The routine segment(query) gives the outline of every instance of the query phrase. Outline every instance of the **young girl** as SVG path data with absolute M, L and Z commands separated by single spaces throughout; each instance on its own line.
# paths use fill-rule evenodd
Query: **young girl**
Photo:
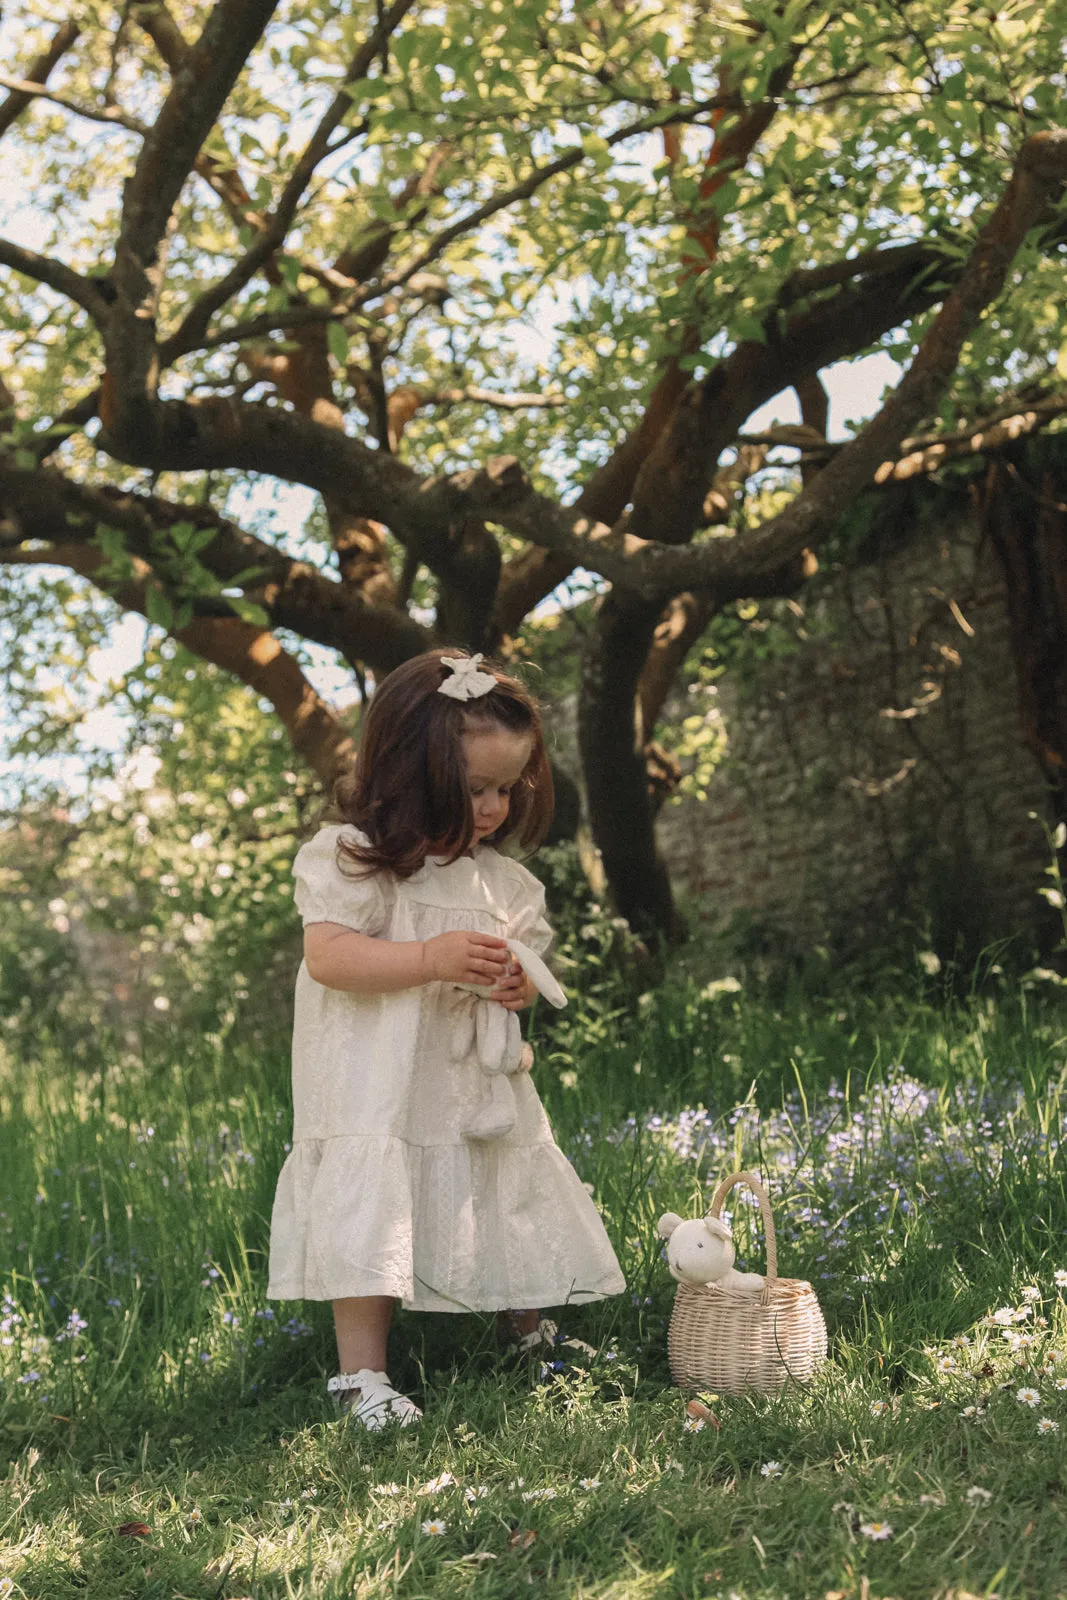
M 489 1089 L 475 1042 L 455 1025 L 464 1006 L 484 1005 L 456 985 L 493 986 L 489 1004 L 513 1012 L 530 1003 L 534 990 L 505 943 L 515 938 L 540 955 L 551 941 L 541 884 L 529 871 L 496 848 L 511 840 L 529 848 L 542 838 L 551 815 L 552 785 L 536 706 L 520 683 L 479 658 L 434 650 L 407 662 L 383 681 L 367 712 L 354 779 L 338 796 L 342 824 L 324 827 L 295 857 L 296 901 L 305 925 L 305 958 L 297 979 L 293 1052 L 294 1138 L 279 1179 L 272 1219 L 269 1296 L 332 1300 L 340 1370 L 329 1388 L 367 1428 L 417 1421 L 420 1411 L 386 1377 L 386 1341 L 394 1303 L 416 1310 L 498 1312 L 506 1332 L 529 1349 L 539 1344 L 538 1307 L 593 1300 L 623 1290 L 624 1280 L 594 1205 L 556 1143 L 528 1073 L 514 1075 L 514 1125 L 493 1137 L 470 1136 Z

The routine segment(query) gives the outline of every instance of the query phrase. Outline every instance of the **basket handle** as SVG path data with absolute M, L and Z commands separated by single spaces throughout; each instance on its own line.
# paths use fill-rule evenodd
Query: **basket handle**
M 768 1285 L 773 1285 L 778 1278 L 776 1236 L 768 1193 L 754 1174 L 744 1171 L 738 1171 L 723 1180 L 718 1186 L 713 1196 L 709 1214 L 715 1218 L 719 1218 L 726 1195 L 738 1184 L 745 1184 L 755 1195 L 759 1203 L 765 1230 L 767 1266 L 766 1278 Z

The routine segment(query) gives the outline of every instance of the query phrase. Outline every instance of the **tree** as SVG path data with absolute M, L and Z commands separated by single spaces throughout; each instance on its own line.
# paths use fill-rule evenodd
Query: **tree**
M 581 747 L 593 828 L 619 908 L 641 933 L 676 929 L 668 879 L 655 850 L 646 754 L 673 675 L 716 611 L 733 600 L 794 590 L 843 510 L 920 425 L 955 429 L 1025 385 L 1048 386 L 1062 334 L 1067 135 L 1052 126 L 1063 90 L 1063 6 L 876 3 L 854 13 L 797 1 L 563 6 L 517 2 L 280 6 L 271 0 L 87 5 L 57 29 L 38 0 L 25 0 L 5 26 L 11 61 L 0 133 L 50 221 L 45 240 L 0 240 L 4 276 L 0 560 L 10 569 L 67 569 L 246 683 L 275 708 L 296 748 L 325 781 L 352 753 L 348 727 L 307 682 L 299 641 L 315 641 L 377 677 L 437 639 L 508 654 L 530 611 L 574 574 L 591 574 L 603 590 L 581 668 Z M 878 414 L 843 447 L 811 464 L 773 515 L 746 518 L 744 487 L 765 465 L 768 441 L 738 444 L 745 418 L 786 387 L 797 389 L 809 444 L 826 432 L 821 368 L 887 342 L 910 365 Z M 240 492 L 263 477 L 306 487 L 321 498 L 302 545 L 249 516 Z M 539 319 L 546 360 L 529 355 L 528 321 Z

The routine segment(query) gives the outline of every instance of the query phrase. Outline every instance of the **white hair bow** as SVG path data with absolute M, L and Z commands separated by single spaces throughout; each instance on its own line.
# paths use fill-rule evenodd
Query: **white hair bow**
M 479 653 L 469 657 L 442 657 L 441 664 L 453 673 L 438 686 L 438 692 L 460 701 L 466 701 L 484 696 L 498 685 L 494 675 L 479 670 L 483 655 Z

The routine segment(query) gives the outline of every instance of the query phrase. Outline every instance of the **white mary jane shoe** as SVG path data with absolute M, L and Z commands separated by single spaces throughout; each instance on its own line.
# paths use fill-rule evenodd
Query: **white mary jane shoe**
M 421 1419 L 422 1413 L 412 1400 L 397 1391 L 391 1386 L 387 1374 L 366 1369 L 353 1373 L 343 1373 L 328 1379 L 327 1392 L 334 1397 L 342 1411 L 369 1431 L 378 1431 L 393 1423 L 403 1427 L 414 1425 Z

